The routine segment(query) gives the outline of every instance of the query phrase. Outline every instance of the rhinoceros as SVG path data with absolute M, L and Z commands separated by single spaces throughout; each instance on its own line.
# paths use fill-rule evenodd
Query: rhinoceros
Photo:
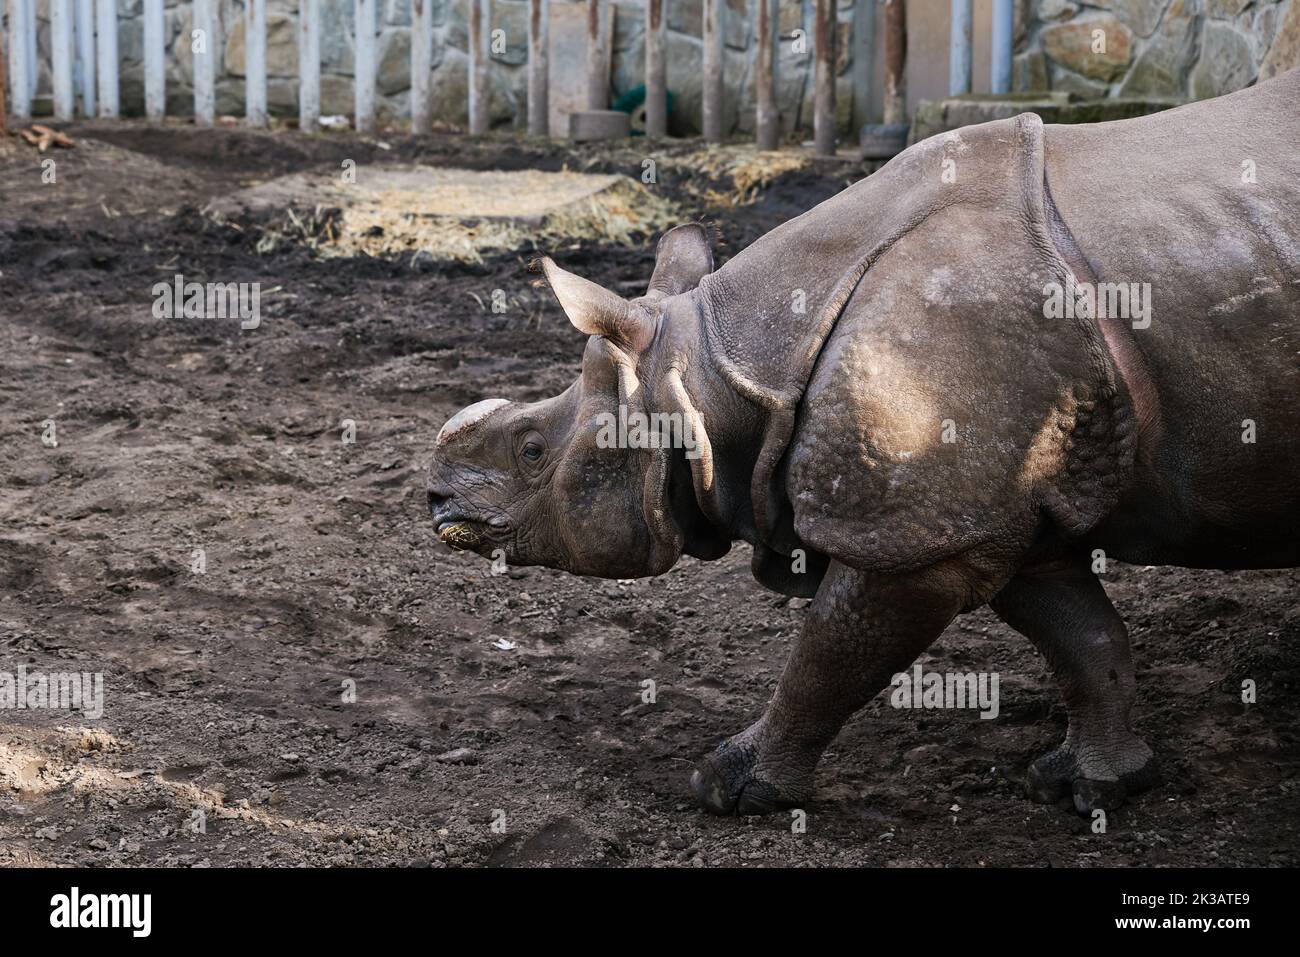
M 426 486 L 439 537 L 455 547 L 597 577 L 659 576 L 685 555 L 717 560 L 738 540 L 751 543 L 756 581 L 782 594 L 812 597 L 801 632 L 763 716 L 702 759 L 689 781 L 698 803 L 716 814 L 771 812 L 810 800 L 818 759 L 845 721 L 912 663 L 958 615 L 986 605 L 1040 650 L 1058 680 L 1070 723 L 1062 745 L 1028 765 L 1024 783 L 1031 799 L 1072 802 L 1081 814 L 1113 806 L 1158 780 L 1153 751 L 1134 731 L 1135 674 L 1126 629 L 1095 572 L 1104 560 L 1222 569 L 1297 567 L 1300 548 L 1300 70 L 1238 93 L 1133 120 L 1080 126 L 1046 125 L 1032 112 L 935 136 L 914 145 L 872 175 L 770 232 L 715 270 L 707 230 L 689 223 L 663 234 L 645 295 L 627 300 L 544 259 L 544 275 L 569 320 L 588 337 L 579 378 L 558 397 L 530 404 L 491 398 L 460 411 L 437 434 Z

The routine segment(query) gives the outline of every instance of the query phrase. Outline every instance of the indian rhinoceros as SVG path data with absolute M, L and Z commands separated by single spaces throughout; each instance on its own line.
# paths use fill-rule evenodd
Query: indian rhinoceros
M 1044 125 L 1034 113 L 966 128 L 919 142 L 871 176 L 764 236 L 715 271 L 706 229 L 689 223 L 663 235 L 646 295 L 628 301 L 545 260 L 544 273 L 565 314 L 588 338 L 579 379 L 559 397 L 531 404 L 488 399 L 459 412 L 438 433 L 427 483 L 428 504 L 443 541 L 505 560 L 618 579 L 662 574 L 685 554 L 716 560 L 738 539 L 753 544 L 753 575 L 771 590 L 815 599 L 765 714 L 701 761 L 690 782 L 699 803 L 714 813 L 760 813 L 808 801 L 819 757 L 844 722 L 917 658 L 957 615 L 985 605 L 1036 645 L 1058 679 L 1070 722 L 1063 745 L 1028 766 L 1027 793 L 1044 802 L 1071 796 L 1080 813 L 1114 806 L 1157 779 L 1152 749 L 1132 730 L 1135 678 L 1126 629 L 1094 571 L 1098 558 L 1202 568 L 1297 567 L 1300 550 L 1300 70 L 1232 95 L 1133 120 L 1082 126 Z

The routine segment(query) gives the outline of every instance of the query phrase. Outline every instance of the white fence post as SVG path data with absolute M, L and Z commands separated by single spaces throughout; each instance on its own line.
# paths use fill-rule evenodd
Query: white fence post
M 93 117 L 96 111 L 96 69 L 93 0 L 75 0 L 76 37 L 78 68 L 78 78 L 81 84 L 81 112 L 84 117 Z
M 299 58 L 299 128 L 306 132 L 316 132 L 320 114 L 320 52 L 321 30 L 321 0 L 299 0 L 298 48 Z M 421 0 L 426 4 L 430 0 Z
M 26 13 L 25 6 L 34 0 L 8 0 L 8 56 L 11 114 L 16 120 L 30 118 L 32 93 L 30 82 L 30 74 L 27 63 L 29 50 L 25 34 Z
M 432 124 L 432 80 L 431 76 L 432 54 L 432 0 L 411 0 L 411 100 L 412 132 L 417 135 L 424 135 L 430 132 Z
M 165 117 L 165 59 L 166 55 L 164 32 L 164 0 L 144 0 L 143 17 L 145 114 L 150 122 L 159 122 Z
M 73 118 L 75 102 L 73 84 L 73 73 L 72 0 L 52 0 L 50 5 L 54 112 L 55 119 L 67 121 Z
M 212 127 L 215 122 L 215 88 L 216 0 L 193 0 L 193 24 L 190 39 L 193 59 L 195 112 L 195 123 L 199 126 Z
M 355 0 L 355 70 L 354 83 L 355 129 L 362 133 L 373 133 L 375 126 L 376 47 L 376 0 Z
M 547 136 L 549 131 L 548 45 L 549 41 L 549 0 L 529 0 L 527 97 L 528 101 L 528 135 L 533 136 Z
M 246 121 L 249 126 L 257 128 L 265 127 L 267 122 L 266 37 L 266 17 L 265 0 L 245 0 L 244 13 L 245 39 L 245 93 Z
M 99 118 L 115 119 L 119 116 L 117 20 L 116 0 L 96 0 L 97 26 L 97 45 Z
M 37 23 L 36 8 L 38 0 L 26 0 L 24 8 L 26 19 L 24 27 L 24 35 L 26 39 L 27 54 L 26 59 L 28 80 L 27 87 L 31 96 L 34 97 L 38 84 L 39 71 L 37 41 Z

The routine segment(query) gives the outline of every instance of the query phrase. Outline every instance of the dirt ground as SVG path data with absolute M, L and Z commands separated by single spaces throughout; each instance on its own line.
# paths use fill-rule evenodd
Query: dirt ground
M 372 140 L 122 124 L 69 127 L 78 148 L 56 154 L 57 183 L 43 185 L 34 149 L 0 146 L 0 669 L 103 672 L 104 718 L 57 711 L 0 711 L 0 865 L 853 865 L 1298 865 L 1300 614 L 1296 571 L 1232 573 L 1112 565 L 1106 586 L 1131 627 L 1138 669 L 1139 729 L 1160 754 L 1166 782 L 1110 816 L 1104 835 L 1066 808 L 1028 803 L 1019 786 L 1026 763 L 1057 744 L 1066 727 L 1057 691 L 1034 649 L 984 610 L 959 619 L 921 661 L 927 668 L 1000 673 L 1001 714 L 894 710 L 882 696 L 847 726 L 822 763 L 805 833 L 793 833 L 789 816 L 719 820 L 694 809 L 686 784 L 693 761 L 761 713 L 806 611 L 751 581 L 747 547 L 712 565 L 688 559 L 662 578 L 620 584 L 527 568 L 494 578 L 482 560 L 438 544 L 426 512 L 421 478 L 437 428 L 455 409 L 485 396 L 532 399 L 557 393 L 576 374 L 582 341 L 525 267 L 537 250 L 524 248 L 467 264 L 418 257 L 321 259 L 299 243 L 259 243 L 285 224 L 268 213 L 212 217 L 208 203 L 281 174 L 336 170 L 342 161 L 617 172 L 640 178 L 636 151 L 580 154 L 503 139 Z M 837 163 L 784 173 L 733 209 L 727 178 L 681 168 L 663 151 L 657 190 L 716 224 L 724 257 L 863 173 Z M 242 333 L 234 321 L 153 318 L 151 286 L 179 271 L 188 279 L 262 283 L 262 326 Z M 552 251 L 565 267 L 628 294 L 650 277 L 653 236 L 631 247 L 580 241 Z M 56 422 L 58 447 L 41 443 L 45 421 Z M 1257 682 L 1257 704 L 1240 701 L 1245 679 Z M 499 315 L 487 305 L 499 288 L 511 306 Z M 657 702 L 641 702 L 644 680 L 657 682 Z M 342 441 L 343 419 L 355 422 L 355 443 Z M 206 572 L 192 571 L 195 549 L 205 552 Z

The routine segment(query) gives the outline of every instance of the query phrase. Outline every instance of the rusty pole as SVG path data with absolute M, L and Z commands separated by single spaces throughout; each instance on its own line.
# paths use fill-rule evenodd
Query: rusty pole
M 549 0 L 530 0 L 529 10 L 528 57 L 528 132 L 530 136 L 546 136 L 549 132 L 548 57 Z
M 758 45 L 757 66 L 756 113 L 757 147 L 761 150 L 774 150 L 778 148 L 780 128 L 775 86 L 776 43 L 778 7 L 779 0 L 757 0 L 758 5 L 757 18 Z
M 666 69 L 663 44 L 663 0 L 646 0 L 646 34 L 645 45 L 646 93 L 646 136 L 653 138 L 661 138 L 667 135 Z
M 815 57 L 814 151 L 817 156 L 835 156 L 836 142 L 835 78 L 836 0 L 816 0 L 815 25 Z
M 723 138 L 723 18 L 726 0 L 703 0 L 703 51 L 702 132 L 707 142 L 721 142 Z
M 883 119 L 886 124 L 907 123 L 905 75 L 906 51 L 906 13 L 904 0 L 884 0 L 885 12 L 885 51 L 886 69 L 883 112 Z

